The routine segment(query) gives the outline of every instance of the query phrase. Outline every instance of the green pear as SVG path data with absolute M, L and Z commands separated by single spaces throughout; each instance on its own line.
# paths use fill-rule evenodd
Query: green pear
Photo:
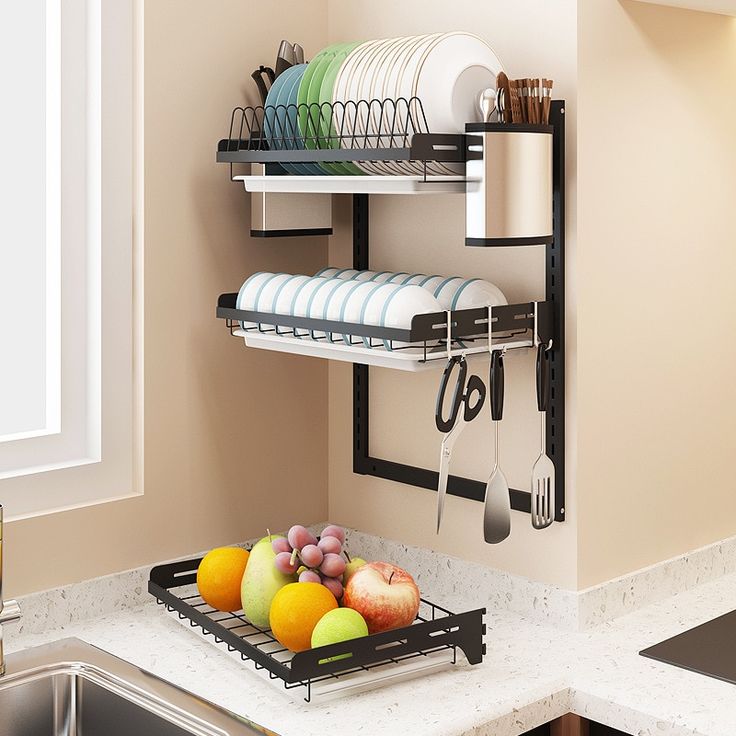
M 264 629 L 269 627 L 269 614 L 272 601 L 278 591 L 287 584 L 296 582 L 298 576 L 284 574 L 277 570 L 274 563 L 276 555 L 272 548 L 272 540 L 280 537 L 273 535 L 264 538 L 254 545 L 251 551 L 241 585 L 241 601 L 245 616 L 253 625 Z
M 343 576 L 343 586 L 346 586 L 349 580 L 358 569 L 364 565 L 367 564 L 365 560 L 359 557 L 352 557 L 347 564 Z

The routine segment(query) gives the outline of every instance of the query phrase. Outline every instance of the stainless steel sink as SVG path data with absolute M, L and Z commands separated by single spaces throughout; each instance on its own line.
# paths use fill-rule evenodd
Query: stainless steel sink
M 8 657 L 6 674 L 0 678 L 0 736 L 169 736 L 262 735 L 277 736 L 271 731 L 237 716 L 105 652 L 75 639 L 66 639 L 51 644 L 19 652 Z

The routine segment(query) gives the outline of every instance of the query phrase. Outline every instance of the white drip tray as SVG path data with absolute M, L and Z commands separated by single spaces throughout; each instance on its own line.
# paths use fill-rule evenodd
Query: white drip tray
M 233 180 L 243 181 L 246 191 L 251 192 L 296 193 L 352 193 L 375 194 L 422 194 L 465 193 L 466 186 L 464 177 L 429 177 L 425 179 L 419 176 L 306 176 L 243 175 L 234 177 Z
M 420 348 L 415 347 L 390 350 L 384 347 L 368 347 L 346 344 L 342 342 L 331 343 L 326 340 L 315 340 L 284 335 L 239 329 L 232 333 L 244 338 L 245 344 L 249 347 L 303 355 L 379 367 L 415 372 L 428 370 L 445 365 L 448 356 L 444 347 L 432 349 L 428 348 L 426 353 Z M 463 351 L 468 357 L 488 354 L 487 341 L 479 341 L 466 347 Z M 500 341 L 493 343 L 498 349 L 532 347 L 530 340 Z

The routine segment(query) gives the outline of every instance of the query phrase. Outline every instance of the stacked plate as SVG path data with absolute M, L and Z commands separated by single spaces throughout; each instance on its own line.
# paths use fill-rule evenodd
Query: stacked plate
M 282 73 L 269 92 L 264 128 L 272 148 L 374 148 L 407 147 L 414 132 L 461 133 L 466 123 L 483 120 L 478 98 L 485 89 L 495 89 L 497 74 L 503 69 L 499 59 L 485 41 L 470 33 L 458 31 L 332 45 L 319 52 L 303 71 L 292 72 L 291 85 L 299 74 L 298 86 L 281 86 Z M 424 163 L 404 161 L 357 161 L 313 164 L 320 172 L 339 175 L 425 175 Z M 462 167 L 432 161 L 425 173 L 444 176 L 462 174 Z M 292 140 L 278 134 L 285 129 L 293 133 Z M 281 114 L 267 110 L 272 106 L 285 108 Z
M 502 292 L 494 285 L 485 280 L 389 272 L 358 271 L 351 269 L 326 268 L 314 276 L 262 272 L 252 275 L 241 287 L 236 303 L 238 309 L 263 313 L 287 315 L 339 322 L 409 329 L 414 315 L 441 312 L 445 310 L 504 305 L 507 301 Z M 362 341 L 351 335 L 301 329 L 275 328 L 278 334 L 292 337 L 343 342 L 348 347 Z M 241 322 L 243 329 L 271 329 L 268 322 L 258 324 Z M 390 351 L 409 345 L 383 340 L 383 347 Z M 362 337 L 364 347 L 376 347 L 376 342 Z

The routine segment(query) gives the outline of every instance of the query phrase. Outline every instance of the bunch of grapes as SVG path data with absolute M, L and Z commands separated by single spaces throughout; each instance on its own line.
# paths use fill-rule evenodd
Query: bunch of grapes
M 299 582 L 309 582 L 322 583 L 338 600 L 343 594 L 342 576 L 346 567 L 346 561 L 342 555 L 345 538 L 345 530 L 335 525 L 326 526 L 319 539 L 300 524 L 291 527 L 286 538 L 279 538 L 272 541 L 273 549 L 276 553 L 275 564 L 277 569 L 284 574 L 293 574 L 299 571 Z

